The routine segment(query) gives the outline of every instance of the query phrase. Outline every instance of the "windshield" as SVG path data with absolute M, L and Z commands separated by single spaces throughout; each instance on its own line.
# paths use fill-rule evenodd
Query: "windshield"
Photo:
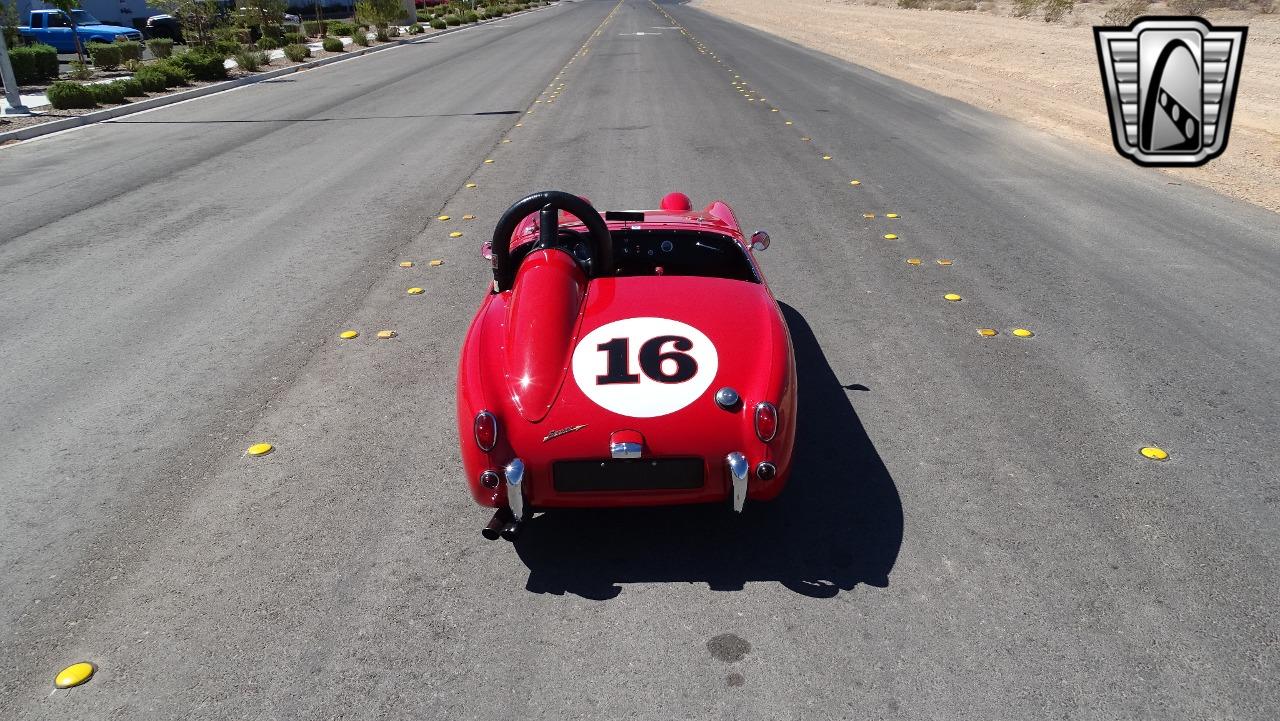
M 74 10 L 71 12 L 74 22 L 79 25 L 87 25 L 102 24 L 101 22 L 88 12 L 83 10 Z

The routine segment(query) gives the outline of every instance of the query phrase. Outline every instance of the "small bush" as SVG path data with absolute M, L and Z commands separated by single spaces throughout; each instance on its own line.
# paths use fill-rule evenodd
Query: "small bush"
M 54 109 L 92 108 L 96 106 L 93 93 L 88 87 L 77 83 L 63 81 L 53 82 L 46 92 L 46 95 Z
M 118 40 L 114 45 L 120 49 L 122 63 L 131 60 L 141 60 L 143 55 L 144 46 L 141 42 L 133 41 Z
M 1110 26 L 1127 26 L 1135 19 L 1145 13 L 1149 5 L 1149 0 L 1121 0 L 1123 1 L 1107 10 L 1102 19 L 1102 24 Z
M 235 54 L 234 59 L 238 67 L 247 72 L 256 72 L 268 59 L 264 52 L 247 48 Z
M 99 83 L 83 86 L 89 89 L 92 94 L 95 101 L 99 104 L 119 104 L 127 102 L 122 88 L 118 86 L 114 83 Z
M 131 73 L 135 73 L 143 67 L 143 61 L 131 59 L 124 61 L 123 65 L 124 69 Z
M 1187 15 L 1202 16 L 1208 9 L 1209 3 L 1205 0 L 1169 0 L 1168 7 L 1181 15 Z
M 434 29 L 441 30 L 446 28 L 447 26 L 444 20 L 439 18 L 433 18 L 430 22 L 430 26 Z
M 433 16 L 432 12 L 425 10 L 416 10 L 416 20 L 420 23 L 429 23 Z
M 280 43 L 274 38 L 265 35 L 261 37 L 255 45 L 259 50 L 271 50 L 280 48 Z
M 424 32 L 422 25 L 416 23 L 409 25 L 407 30 L 410 35 L 420 34 Z
M 323 20 L 318 21 L 304 21 L 302 24 L 304 34 L 315 37 L 323 36 L 326 34 L 327 22 Z
M 144 97 L 146 94 L 141 83 L 135 78 L 128 78 L 115 81 L 113 84 L 119 87 L 124 97 Z
M 191 72 L 183 65 L 176 63 L 174 58 L 153 63 L 150 67 L 163 74 L 166 87 L 175 87 L 185 85 L 189 83 L 193 77 Z
M 468 23 L 476 23 L 479 19 L 476 13 L 469 10 L 463 12 L 462 16 L 463 22 Z
M 351 36 L 355 30 L 355 26 L 351 23 L 339 21 L 329 22 L 327 29 L 328 34 L 335 37 Z
M 1043 18 L 1046 23 L 1059 21 L 1074 9 L 1074 0 L 1044 0 L 1044 13 Z
M 22 47 L 14 47 L 9 50 L 9 56 L 15 75 L 16 82 L 21 85 L 56 78 L 59 72 L 56 48 L 43 44 Z
M 388 38 L 399 37 L 401 33 L 400 31 L 400 27 L 396 25 L 393 25 L 386 27 L 384 33 Z
M 146 41 L 147 48 L 155 58 L 160 59 L 168 58 L 172 55 L 173 45 L 173 40 L 169 38 L 154 38 Z
M 344 48 L 343 42 L 339 38 L 333 37 L 326 37 L 323 41 L 323 49 L 327 52 L 342 52 Z
M 187 71 L 192 78 L 203 81 L 219 80 L 227 78 L 227 70 L 224 63 L 226 57 L 220 53 L 213 53 L 205 51 L 194 50 L 175 57 L 169 61 L 176 64 Z M 239 52 L 239 48 L 237 48 L 233 55 Z
M 367 47 L 370 43 L 366 31 L 362 28 L 357 28 L 352 36 L 354 43 L 363 47 Z
M 283 50 L 287 58 L 293 62 L 300 62 L 310 56 L 310 51 L 307 46 L 300 44 L 289 44 L 284 47 Z
M 76 60 L 72 60 L 69 64 L 71 68 L 69 74 L 72 78 L 80 80 L 86 80 L 91 79 L 94 73 L 93 69 L 86 63 Z
M 114 43 L 109 44 L 105 43 L 94 42 L 85 44 L 94 66 L 101 69 L 114 69 L 119 67 L 122 61 L 122 53 L 120 47 Z
M 1014 6 L 1011 13 L 1015 17 L 1026 17 L 1036 12 L 1043 0 L 1014 0 Z
M 444 20 L 447 26 L 458 26 L 462 24 L 462 20 L 461 17 L 455 14 L 444 15 Z
M 168 85 L 166 77 L 164 73 L 150 66 L 141 69 L 135 73 L 134 80 L 138 81 L 144 90 L 150 92 L 163 92 Z
M 306 42 L 306 38 L 303 34 L 294 32 L 288 32 L 283 34 L 282 40 L 284 45 L 302 44 Z

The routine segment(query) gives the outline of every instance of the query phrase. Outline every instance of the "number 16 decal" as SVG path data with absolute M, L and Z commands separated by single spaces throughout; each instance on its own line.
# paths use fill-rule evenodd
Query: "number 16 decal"
M 642 372 L 652 380 L 662 383 L 681 383 L 689 380 L 697 374 L 698 366 L 693 357 L 681 351 L 690 351 L 693 346 L 692 341 L 683 336 L 666 335 L 652 338 L 640 346 L 639 361 Z M 607 373 L 596 378 L 597 385 L 621 383 L 639 383 L 640 376 L 626 372 L 629 366 L 629 338 L 615 338 L 606 343 L 598 344 L 597 349 L 608 354 Z M 674 364 L 673 372 L 667 373 L 664 364 L 668 360 Z M 666 343 L 672 343 L 674 350 L 663 353 L 661 349 Z
M 589 399 L 610 411 L 632 417 L 656 417 L 671 413 L 687 406 L 703 394 L 714 380 L 718 367 L 718 353 L 709 338 L 697 329 L 682 322 L 662 318 L 642 317 L 615 321 L 595 329 L 580 340 L 573 353 L 572 368 L 575 383 Z

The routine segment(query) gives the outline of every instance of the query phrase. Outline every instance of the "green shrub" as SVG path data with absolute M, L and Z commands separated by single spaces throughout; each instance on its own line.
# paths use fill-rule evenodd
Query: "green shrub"
M 300 44 L 289 44 L 284 47 L 283 50 L 287 58 L 293 62 L 300 62 L 310 56 L 310 51 L 307 46 Z
M 279 41 L 274 38 L 265 35 L 260 37 L 256 45 L 257 48 L 261 50 L 269 50 L 278 49 L 280 45 Z
M 1074 0 L 1044 0 L 1044 13 L 1043 18 L 1045 22 L 1055 22 L 1060 20 L 1073 10 L 1074 4 Z
M 415 23 L 408 26 L 408 31 L 409 35 L 420 34 L 424 32 L 422 25 Z
M 476 13 L 469 10 L 462 13 L 463 22 L 468 23 L 476 23 L 479 19 Z
M 151 66 L 147 66 L 135 73 L 134 79 L 140 83 L 143 89 L 149 92 L 163 92 L 168 85 L 166 77 L 164 73 Z
M 284 30 L 282 26 L 271 24 L 273 25 L 263 25 L 260 30 L 262 37 L 270 37 L 278 43 L 283 43 L 283 38 Z
M 1014 6 L 1012 10 L 1012 15 L 1016 17 L 1025 17 L 1032 14 L 1040 7 L 1042 0 L 1014 0 Z
M 447 27 L 446 23 L 443 19 L 439 18 L 433 18 L 430 22 L 430 26 L 434 29 L 441 30 Z
M 375 31 L 375 39 L 380 42 L 387 42 L 390 38 L 387 28 L 377 28 Z
M 288 32 L 283 34 L 282 40 L 284 45 L 302 44 L 306 42 L 306 38 L 303 34 L 294 32 Z
M 71 69 L 69 74 L 72 78 L 80 80 L 86 80 L 91 79 L 94 73 L 92 68 L 86 63 L 76 60 L 74 60 L 69 63 Z
M 444 15 L 444 20 L 447 26 L 457 26 L 462 24 L 462 20 L 461 17 L 455 14 Z
M 237 39 L 223 38 L 225 39 L 217 39 L 201 47 L 193 48 L 193 51 L 205 54 L 217 54 L 224 58 L 230 57 L 239 52 L 244 43 Z
M 146 45 L 154 57 L 158 59 L 168 58 L 172 55 L 173 45 L 173 40 L 169 38 L 154 38 L 146 41 Z
M 1209 4 L 1206 0 L 1169 0 L 1168 7 L 1181 15 L 1187 15 L 1202 16 L 1207 11 Z
M 1123 0 L 1105 12 L 1102 21 L 1103 25 L 1110 26 L 1126 26 L 1138 17 L 1145 13 L 1149 5 L 1149 0 Z
M 120 47 L 114 43 L 104 43 L 95 42 L 85 44 L 94 66 L 101 69 L 113 69 L 118 68 L 122 61 L 122 53 Z
M 146 94 L 141 83 L 135 78 L 128 78 L 115 81 L 113 84 L 119 87 L 124 97 L 144 97 Z
M 85 86 L 92 94 L 95 101 L 99 104 L 119 104 L 127 102 L 123 89 L 114 83 L 97 83 Z
M 224 63 L 226 56 L 220 53 L 213 53 L 202 50 L 193 50 L 186 53 L 176 56 L 169 61 L 186 70 L 191 77 L 197 80 L 206 81 L 225 79 L 227 75 L 227 70 Z M 233 54 L 240 51 L 238 46 Z
M 338 37 L 326 37 L 323 41 L 323 49 L 327 52 L 342 52 L 344 48 L 343 42 Z
M 9 56 L 18 84 L 29 84 L 58 77 L 58 62 L 56 49 L 51 46 L 43 44 L 21 47 L 14 47 L 9 50 Z
M 367 47 L 370 43 L 367 36 L 367 32 L 362 28 L 357 28 L 352 35 L 353 42 L 358 45 Z
M 317 21 L 305 21 L 302 23 L 303 33 L 308 36 L 320 37 L 326 35 L 327 22 L 323 20 Z
M 327 29 L 328 34 L 335 37 L 351 36 L 355 30 L 355 26 L 351 23 L 340 21 L 329 22 Z
M 416 19 L 418 23 L 429 23 L 434 15 L 428 10 L 416 10 Z
M 265 52 L 246 48 L 237 53 L 234 57 L 236 64 L 242 69 L 248 72 L 255 72 L 263 65 L 268 64 L 269 59 Z
M 188 84 L 193 77 L 191 72 L 183 65 L 175 62 L 175 58 L 154 62 L 150 67 L 163 74 L 166 87 L 174 87 Z
M 135 41 L 118 40 L 114 45 L 120 49 L 122 63 L 131 60 L 142 60 L 144 46 L 141 42 Z
M 93 92 L 86 86 L 76 83 L 65 81 L 53 82 L 46 92 L 46 95 L 54 109 L 92 108 L 96 105 Z

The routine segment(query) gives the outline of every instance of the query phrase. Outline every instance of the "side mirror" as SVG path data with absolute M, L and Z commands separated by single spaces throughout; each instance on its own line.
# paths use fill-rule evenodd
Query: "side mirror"
M 754 251 L 762 251 L 768 248 L 771 240 L 769 234 L 763 230 L 756 230 L 751 237 L 751 246 Z

